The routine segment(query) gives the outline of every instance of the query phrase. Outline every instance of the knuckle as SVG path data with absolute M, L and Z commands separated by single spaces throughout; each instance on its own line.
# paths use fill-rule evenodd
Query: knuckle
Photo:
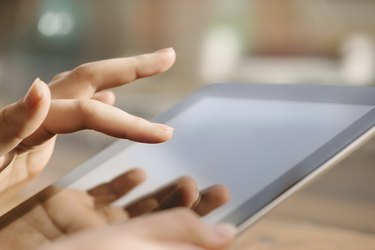
M 81 117 L 82 123 L 85 123 L 83 124 L 84 126 L 86 122 L 89 122 L 90 118 L 94 116 L 96 112 L 95 105 L 95 101 L 90 99 L 86 99 L 88 100 L 77 100 L 76 103 L 76 107 Z
M 70 71 L 66 71 L 61 73 L 60 73 L 54 76 L 51 81 L 52 82 L 56 81 L 64 77 L 70 73 Z
M 90 106 L 91 100 L 77 100 L 76 103 L 76 105 L 80 113 L 85 113 L 90 112 L 91 108 L 91 104 Z
M 139 78 L 139 72 L 138 68 L 142 61 L 143 60 L 142 55 L 138 55 L 140 56 L 137 56 L 129 58 L 129 65 L 133 66 L 132 67 L 132 69 L 129 73 L 129 78 L 131 79 L 135 79 Z
M 195 180 L 195 179 L 190 176 L 183 176 L 178 179 L 178 184 L 181 186 L 191 186 L 196 187 L 197 185 L 196 181 Z
M 132 58 L 134 65 L 138 65 L 147 58 L 146 55 L 139 55 L 132 57 Z
M 80 80 L 83 80 L 94 81 L 96 77 L 95 71 L 93 68 L 91 63 L 84 63 L 86 64 L 82 64 L 77 67 L 72 71 L 72 75 Z

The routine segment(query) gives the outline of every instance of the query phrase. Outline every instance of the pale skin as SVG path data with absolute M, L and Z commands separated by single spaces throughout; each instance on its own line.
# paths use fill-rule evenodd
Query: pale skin
M 1 225 L 0 236 L 0 244 L 4 250 L 22 250 L 35 249 L 39 246 L 53 243 L 57 240 L 66 238 L 71 235 L 91 229 L 98 228 L 111 224 L 120 223 L 130 218 L 175 207 L 184 207 L 189 208 L 197 214 L 201 216 L 205 215 L 226 202 L 228 198 L 227 190 L 221 186 L 214 186 L 199 192 L 194 179 L 187 177 L 182 177 L 169 184 L 122 207 L 112 205 L 112 203 L 126 194 L 145 180 L 145 173 L 140 169 L 132 169 L 108 182 L 96 186 L 87 191 L 68 189 L 61 190 L 55 187 L 50 187 L 42 193 L 34 198 L 33 202 L 23 209 L 21 213 L 15 213 L 7 225 Z M 151 225 L 157 231 L 159 226 Z
M 0 232 L 0 243 L 2 247 L 8 246 L 12 249 L 32 249 L 40 244 L 51 243 L 62 238 L 68 238 L 53 246 L 61 249 L 97 249 L 222 249 L 233 239 L 233 230 L 227 230 L 228 236 L 214 239 L 210 233 L 216 227 L 203 224 L 190 212 L 182 210 L 158 213 L 114 227 L 92 230 L 105 225 L 122 222 L 128 218 L 154 211 L 162 210 L 178 206 L 189 208 L 199 215 L 205 215 L 228 200 L 228 192 L 223 186 L 214 186 L 200 192 L 193 179 L 186 177 L 182 178 L 124 207 L 115 207 L 111 203 L 145 180 L 145 173 L 139 169 L 135 169 L 88 191 L 64 190 L 47 199 L 57 189 L 51 188 L 45 191 L 36 202 L 35 207 Z M 152 123 L 124 112 L 112 106 L 115 100 L 114 93 L 107 89 L 134 81 L 138 78 L 150 76 L 163 72 L 173 65 L 175 58 L 174 49 L 165 49 L 155 53 L 127 58 L 112 59 L 85 64 L 57 76 L 47 85 L 37 79 L 31 87 L 25 97 L 19 101 L 6 107 L 0 111 L 0 131 L 8 131 L 0 134 L 0 194 L 2 198 L 12 195 L 43 170 L 52 154 L 57 134 L 70 133 L 85 129 L 91 129 L 115 137 L 146 143 L 160 143 L 168 140 L 172 137 L 173 129 L 165 125 Z M 110 230 L 113 248 L 99 247 Z M 188 221 L 187 225 L 175 223 L 176 216 Z M 88 230 L 91 232 L 71 238 L 70 234 Z M 190 230 L 197 230 L 203 234 L 184 235 Z M 75 204 L 74 209 L 68 209 L 61 204 Z M 172 233 L 159 238 L 160 230 Z M 88 242 L 86 238 L 91 235 L 101 234 Z M 124 232 L 129 232 L 129 237 L 124 237 Z M 15 231 L 19 237 L 14 240 Z M 159 219 L 165 221 L 156 224 Z
M 113 59 L 84 64 L 71 71 L 63 73 L 55 77 L 48 86 L 39 79 L 35 80 L 25 97 L 17 102 L 6 107 L 0 111 L 0 131 L 7 131 L 0 134 L 0 162 L 8 166 L 0 172 L 0 192 L 10 191 L 19 184 L 29 180 L 40 173 L 46 165 L 53 151 L 57 134 L 64 134 L 86 129 L 91 129 L 111 136 L 140 142 L 153 143 L 159 143 L 169 140 L 173 133 L 173 129 L 165 125 L 152 123 L 138 117 L 133 116 L 112 106 L 115 100 L 113 92 L 107 89 L 134 81 L 138 78 L 150 76 L 163 72 L 172 66 L 175 59 L 175 55 L 173 49 L 160 52 L 128 58 Z
M 111 227 L 105 227 L 95 230 L 89 230 L 58 242 L 52 246 L 47 246 L 41 250 L 61 250 L 65 249 L 76 250 L 100 250 L 104 249 L 119 250 L 127 249 L 147 250 L 222 250 L 227 248 L 233 239 L 236 230 L 231 225 L 223 224 L 212 225 L 204 224 L 195 214 L 188 210 L 179 208 L 167 211 L 135 218 L 125 223 L 115 225 Z

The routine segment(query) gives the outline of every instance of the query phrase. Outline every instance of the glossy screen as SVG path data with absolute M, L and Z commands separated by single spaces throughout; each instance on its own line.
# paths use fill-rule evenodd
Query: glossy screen
M 149 177 L 147 183 L 117 203 L 122 204 L 171 180 L 183 175 L 189 175 L 194 177 L 202 188 L 217 183 L 224 184 L 229 188 L 232 198 L 229 204 L 220 209 L 205 219 L 215 221 L 223 219 L 271 185 L 279 193 L 292 185 L 306 173 L 300 172 L 289 178 L 277 182 L 280 176 L 291 172 L 297 165 L 372 109 L 373 106 L 270 100 L 211 97 L 203 97 L 170 119 L 166 123 L 176 128 L 173 139 L 167 143 L 154 145 L 140 144 L 133 144 L 104 162 L 80 179 L 72 183 L 70 187 L 86 189 L 104 180 L 110 179 L 126 170 L 135 166 L 145 168 Z M 275 197 L 269 197 L 269 201 Z

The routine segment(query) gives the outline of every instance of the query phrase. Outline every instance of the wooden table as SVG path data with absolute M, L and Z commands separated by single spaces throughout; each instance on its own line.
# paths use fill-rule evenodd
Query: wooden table
M 237 240 L 229 250 L 276 250 L 295 250 L 299 249 L 308 250 L 312 249 L 317 250 L 375 250 L 375 235 L 347 229 L 327 226 L 300 220 L 273 217 L 265 219 L 261 221 L 238 236 Z

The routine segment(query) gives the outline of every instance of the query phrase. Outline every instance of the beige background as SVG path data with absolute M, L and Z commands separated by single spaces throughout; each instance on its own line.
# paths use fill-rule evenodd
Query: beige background
M 177 64 L 166 74 L 149 79 L 140 80 L 136 83 L 116 89 L 118 107 L 148 119 L 163 111 L 191 92 L 206 84 L 219 81 L 264 82 L 357 85 L 373 85 L 375 68 L 375 2 L 371 0 L 240 0 L 236 1 L 220 0 L 180 0 L 176 1 L 132 0 L 89 0 L 76 1 L 38 0 L 0 1 L 0 106 L 5 105 L 20 98 L 34 79 L 39 76 L 46 81 L 59 72 L 71 69 L 83 62 L 113 57 L 126 56 L 153 51 L 165 47 L 173 46 L 177 53 Z M 372 142 L 304 190 L 293 197 L 242 236 L 236 249 L 308 249 L 374 249 L 375 217 L 375 167 L 375 142 Z M 47 173 L 57 175 L 77 166 L 111 143 L 114 139 L 91 132 L 83 132 L 72 135 L 61 137 Z M 45 13 L 67 13 L 74 22 L 72 31 L 65 35 L 45 36 L 37 29 Z

